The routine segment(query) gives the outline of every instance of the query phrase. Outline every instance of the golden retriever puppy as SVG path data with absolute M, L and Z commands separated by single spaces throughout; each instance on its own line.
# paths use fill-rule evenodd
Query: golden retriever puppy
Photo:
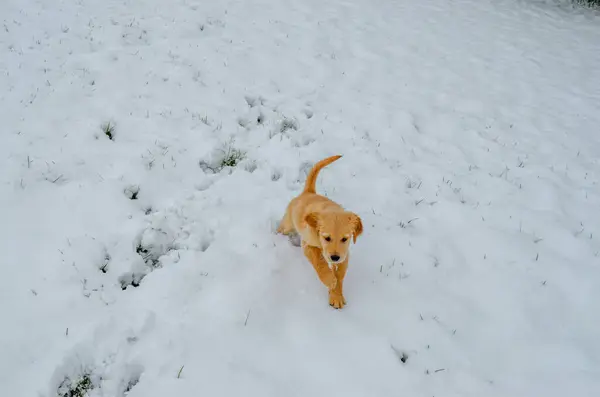
M 340 205 L 325 197 L 316 193 L 315 188 L 317 177 L 321 169 L 342 157 L 338 155 L 327 158 L 316 163 L 308 174 L 303 193 L 291 200 L 279 225 L 278 232 L 286 235 L 295 232 L 301 236 L 303 252 L 315 269 L 319 278 L 329 290 L 329 304 L 337 309 L 341 308 L 347 303 L 343 294 L 343 281 L 347 270 L 349 258 L 349 248 L 351 241 L 356 244 L 356 239 L 364 231 L 360 217 L 354 213 L 344 210 Z

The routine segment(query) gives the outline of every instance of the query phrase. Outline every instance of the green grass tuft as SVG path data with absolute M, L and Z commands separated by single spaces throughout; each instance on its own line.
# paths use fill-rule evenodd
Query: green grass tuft
M 236 167 L 240 162 L 246 158 L 246 152 L 243 151 L 234 147 L 232 143 L 229 143 L 225 148 L 219 150 L 224 154 L 217 161 L 209 162 L 203 160 L 199 162 L 200 167 L 205 171 L 210 171 L 213 173 L 217 173 L 228 167 Z
M 94 386 L 89 373 L 83 373 L 79 379 L 73 380 L 67 376 L 60 385 L 57 391 L 57 396 L 62 397 L 84 397 L 88 395 L 88 392 L 92 390 Z
M 287 118 L 285 118 L 281 121 L 280 128 L 280 133 L 284 133 L 289 130 L 294 130 L 294 131 L 298 130 L 298 124 L 295 120 Z
M 222 159 L 220 164 L 221 168 L 228 167 L 236 167 L 239 162 L 245 158 L 245 152 L 235 148 L 229 147 L 227 152 L 224 158 Z
M 600 7 L 600 0 L 573 0 L 574 3 L 592 8 Z
M 114 141 L 115 135 L 115 125 L 109 121 L 101 125 L 102 132 L 111 140 Z

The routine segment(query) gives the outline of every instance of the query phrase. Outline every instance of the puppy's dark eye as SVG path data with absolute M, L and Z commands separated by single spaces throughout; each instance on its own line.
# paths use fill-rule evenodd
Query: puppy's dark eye
M 327 240 L 328 242 L 331 241 L 331 238 L 332 237 L 328 236 L 324 238 L 326 242 Z
M 341 242 L 345 243 L 345 242 L 349 239 L 345 237 L 341 239 Z

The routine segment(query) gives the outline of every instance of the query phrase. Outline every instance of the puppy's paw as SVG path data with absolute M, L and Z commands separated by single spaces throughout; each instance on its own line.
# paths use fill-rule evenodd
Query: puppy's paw
M 329 295 L 329 304 L 336 309 L 340 309 L 344 307 L 346 303 L 346 301 L 343 295 L 339 293 L 332 291 L 331 291 Z
M 301 247 L 302 243 L 302 240 L 300 235 L 296 232 L 293 232 L 288 234 L 288 238 L 291 244 L 296 247 Z

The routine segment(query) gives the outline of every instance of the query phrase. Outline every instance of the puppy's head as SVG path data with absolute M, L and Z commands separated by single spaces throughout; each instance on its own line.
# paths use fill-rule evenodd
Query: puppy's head
M 363 231 L 363 226 L 359 216 L 351 212 L 325 212 L 321 213 L 311 213 L 306 215 L 305 222 L 318 233 L 322 249 L 322 254 L 325 260 L 331 265 L 342 263 L 346 260 L 349 250 L 350 241 L 356 242 L 357 237 L 361 235 Z

